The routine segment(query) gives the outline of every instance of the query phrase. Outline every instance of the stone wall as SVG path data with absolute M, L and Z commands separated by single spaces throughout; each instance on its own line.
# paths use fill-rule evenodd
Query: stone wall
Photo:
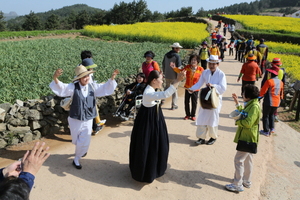
M 4 148 L 7 146 L 17 144 L 23 142 L 28 142 L 42 137 L 51 135 L 55 133 L 62 133 L 69 134 L 68 121 L 67 122 L 68 112 L 60 107 L 60 102 L 63 98 L 53 95 L 49 95 L 37 100 L 22 101 L 18 100 L 13 104 L 7 103 L 0 104 L 0 148 Z M 98 98 L 97 105 L 100 110 L 100 115 L 107 115 L 115 112 L 121 102 L 125 86 L 135 81 L 135 75 L 125 78 L 116 78 L 118 85 L 113 95 L 109 96 Z

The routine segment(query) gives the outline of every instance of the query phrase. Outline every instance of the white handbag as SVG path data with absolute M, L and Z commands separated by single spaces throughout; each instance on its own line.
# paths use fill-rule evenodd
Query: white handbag
M 70 109 L 70 107 L 72 103 L 73 96 L 74 92 L 71 97 L 68 97 L 62 100 L 61 99 L 60 105 L 65 111 L 69 111 Z M 95 89 L 93 85 L 91 84 L 90 84 L 94 91 L 95 91 Z M 94 95 L 95 101 L 97 100 L 95 96 Z
M 64 99 L 61 100 L 60 105 L 65 111 L 69 111 L 70 109 L 70 107 L 72 103 L 72 99 L 73 95 L 72 97 L 68 97 Z

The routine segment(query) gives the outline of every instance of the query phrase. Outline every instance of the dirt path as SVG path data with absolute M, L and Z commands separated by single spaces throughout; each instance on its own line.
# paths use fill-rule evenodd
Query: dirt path
M 170 151 L 167 171 L 163 177 L 156 179 L 152 184 L 144 184 L 135 181 L 131 178 L 128 163 L 130 137 L 133 121 L 118 123 L 113 119 L 109 118 L 106 127 L 97 135 L 92 137 L 90 149 L 87 155 L 81 162 L 83 169 L 78 171 L 71 165 L 74 151 L 74 147 L 70 141 L 70 136 L 58 135 L 54 138 L 45 140 L 51 148 L 51 155 L 39 172 L 35 180 L 35 185 L 31 193 L 31 200 L 59 200 L 74 199 L 78 200 L 97 199 L 109 200 L 114 199 L 152 199 L 173 199 L 188 200 L 203 199 L 298 199 L 300 192 L 299 182 L 300 178 L 300 156 L 299 152 L 300 134 L 282 122 L 276 123 L 276 134 L 269 138 L 261 136 L 258 152 L 254 157 L 254 163 L 253 184 L 252 188 L 238 194 L 229 192 L 224 189 L 224 185 L 232 181 L 234 170 L 233 160 L 236 150 L 233 141 L 236 128 L 233 120 L 228 118 L 228 114 L 235 108 L 231 96 L 233 92 L 240 94 L 240 83 L 235 83 L 242 64 L 235 61 L 233 57 L 229 57 L 227 51 L 224 63 L 220 63 L 220 69 L 224 71 L 227 77 L 228 87 L 223 97 L 223 106 L 220 114 L 219 137 L 214 145 L 194 146 L 196 127 L 194 121 L 184 121 L 184 100 L 183 89 L 179 88 L 179 109 L 174 111 L 168 110 L 171 104 L 167 101 L 163 108 L 168 128 L 170 143 Z M 23 154 L 23 149 L 29 149 L 29 145 L 1 153 L 0 168 Z

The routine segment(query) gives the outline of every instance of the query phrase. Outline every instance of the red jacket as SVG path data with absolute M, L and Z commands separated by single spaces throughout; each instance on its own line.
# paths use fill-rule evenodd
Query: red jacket
M 255 61 L 249 61 L 246 63 L 244 63 L 240 72 L 241 73 L 243 74 L 242 80 L 247 81 L 256 81 L 256 79 L 260 76 L 261 72 L 259 67 Z

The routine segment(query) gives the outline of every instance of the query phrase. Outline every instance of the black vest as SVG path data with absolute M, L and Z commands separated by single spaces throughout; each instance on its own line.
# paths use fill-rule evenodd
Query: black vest
M 97 114 L 95 106 L 96 104 L 94 91 L 90 83 L 88 89 L 88 93 L 87 97 L 84 97 L 82 94 L 80 87 L 79 82 L 78 82 L 74 84 L 75 86 L 72 103 L 70 107 L 70 109 L 69 116 L 74 119 L 79 119 L 77 120 L 86 121 L 94 118 L 98 115 Z

